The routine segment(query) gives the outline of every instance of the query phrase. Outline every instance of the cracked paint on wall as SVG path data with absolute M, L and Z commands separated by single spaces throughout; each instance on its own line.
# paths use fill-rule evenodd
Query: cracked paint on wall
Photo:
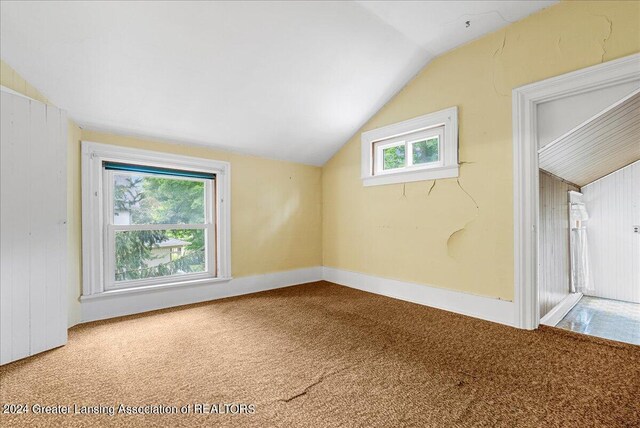
M 476 214 L 461 227 L 452 232 L 449 236 L 446 243 L 447 247 L 447 254 L 451 257 L 456 257 L 460 250 L 461 240 L 460 242 L 462 236 L 467 229 L 467 228 L 480 214 L 480 208 L 478 204 L 474 198 L 464 189 L 459 179 L 456 179 L 456 182 L 459 187 L 469 198 L 475 206 L 476 210 Z
M 504 51 L 507 39 L 507 30 L 505 30 L 499 47 L 494 51 L 493 58 L 493 74 L 492 72 L 493 86 L 495 91 L 499 96 L 503 96 L 508 97 L 510 93 L 504 93 L 504 91 L 498 89 L 496 81 L 496 77 L 497 69 L 502 70 L 500 61 L 498 62 L 499 57 Z
M 604 38 L 603 37 L 602 46 L 602 50 L 601 63 L 604 62 L 606 53 L 607 53 L 606 46 L 606 44 L 613 31 L 613 24 L 611 20 L 605 15 L 598 15 L 600 16 L 605 20 L 608 27 L 608 31 Z
M 514 294 L 513 251 L 512 107 L 511 96 L 513 88 L 635 53 L 640 52 L 640 2 L 595 1 L 591 2 L 562 2 L 435 59 L 429 64 L 367 123 L 323 168 L 323 262 L 325 266 L 511 300 Z M 461 163 L 460 178 L 363 188 L 360 178 L 360 133 L 446 108 L 458 105 L 459 113 L 459 158 L 473 161 Z
M 437 180 L 433 180 L 433 181 L 428 190 L 427 195 L 427 196 L 431 195 L 431 193 L 435 187 L 437 182 Z

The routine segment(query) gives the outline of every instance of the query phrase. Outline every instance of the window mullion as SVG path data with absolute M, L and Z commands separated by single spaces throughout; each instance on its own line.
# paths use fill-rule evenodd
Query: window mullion
M 108 225 L 115 231 L 143 231 L 166 230 L 173 230 L 177 229 L 181 230 L 192 229 L 207 229 L 207 223 L 199 223 L 197 224 L 151 224 L 129 225 Z
M 405 168 L 409 166 L 412 166 L 412 156 L 409 155 L 411 154 L 410 152 L 412 145 L 409 141 L 405 141 Z

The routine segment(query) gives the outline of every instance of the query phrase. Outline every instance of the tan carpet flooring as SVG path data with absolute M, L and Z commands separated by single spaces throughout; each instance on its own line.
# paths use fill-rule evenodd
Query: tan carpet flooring
M 528 332 L 322 282 L 78 326 L 70 330 L 68 346 L 0 367 L 0 400 L 2 404 L 115 406 L 164 405 L 179 407 L 196 403 L 254 404 L 254 414 L 122 415 L 1 415 L 0 426 L 115 426 L 384 427 L 640 427 L 640 348 L 550 328 Z

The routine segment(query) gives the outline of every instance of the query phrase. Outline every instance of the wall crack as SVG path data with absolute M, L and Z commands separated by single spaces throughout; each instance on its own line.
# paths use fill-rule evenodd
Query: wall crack
M 602 18 L 607 22 L 608 26 L 608 32 L 604 37 L 601 44 L 602 55 L 601 56 L 601 63 L 605 62 L 604 61 L 605 56 L 607 52 L 606 48 L 606 44 L 612 33 L 613 24 L 611 20 L 608 16 L 602 15 L 594 15 Z
M 499 91 L 496 82 L 496 58 L 498 54 L 502 55 L 506 44 L 507 35 L 506 37 L 506 30 L 503 35 L 503 39 L 501 45 L 494 52 L 492 58 L 493 63 L 492 78 L 494 90 L 499 96 L 509 96 L 508 94 L 504 94 Z
M 474 204 L 476 208 L 477 212 L 477 216 L 479 213 L 479 206 L 475 199 L 464 189 L 459 180 L 459 177 L 456 181 L 461 190 L 469 197 Z
M 562 53 L 561 42 L 562 44 L 562 35 L 560 34 L 557 40 L 556 46 L 559 52 Z
M 476 212 L 474 216 L 469 220 L 460 228 L 452 232 L 449 236 L 447 240 L 447 252 L 449 256 L 453 258 L 451 245 L 453 244 L 459 235 L 465 231 L 469 224 L 476 220 L 480 213 L 480 209 L 478 204 L 476 200 L 472 197 L 470 193 L 465 190 L 458 179 L 456 181 L 461 190 L 468 196 L 475 206 Z
M 438 180 L 434 180 L 432 184 L 428 190 L 427 197 L 430 196 L 430 195 L 436 185 L 437 181 Z

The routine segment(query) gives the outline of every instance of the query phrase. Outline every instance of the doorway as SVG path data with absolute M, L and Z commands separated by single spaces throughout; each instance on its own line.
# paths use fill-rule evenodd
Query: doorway
M 635 90 L 573 129 L 539 148 L 538 285 L 540 323 L 586 334 L 640 345 L 640 190 L 640 90 Z
M 514 192 L 514 235 L 515 325 L 521 328 L 534 329 L 538 327 L 541 317 L 539 297 L 538 245 L 540 221 L 539 216 L 539 185 L 540 181 L 539 162 L 539 149 L 575 129 L 634 91 L 640 90 L 640 54 L 636 54 L 517 88 L 513 90 Z M 570 292 L 577 301 L 578 294 Z M 555 123 L 556 128 L 550 127 L 548 123 Z

